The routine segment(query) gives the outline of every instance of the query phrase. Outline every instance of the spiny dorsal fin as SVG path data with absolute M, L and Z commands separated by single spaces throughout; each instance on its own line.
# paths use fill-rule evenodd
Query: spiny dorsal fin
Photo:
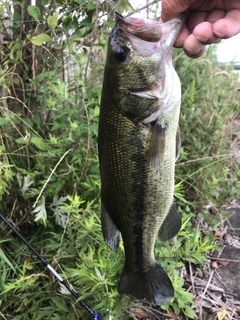
M 102 200 L 101 205 L 101 220 L 103 236 L 106 243 L 112 250 L 117 250 L 119 246 L 120 238 L 120 233 L 119 231 L 113 222 L 106 209 Z
M 163 162 L 166 145 L 166 134 L 168 127 L 167 125 L 161 125 L 157 120 L 154 125 L 150 144 L 149 153 L 149 160 L 150 166 L 154 169 L 158 169 L 161 165 Z
M 165 242 L 165 241 L 169 240 L 175 236 L 176 236 L 179 231 L 181 227 L 181 219 L 179 213 L 178 214 L 176 203 L 173 202 L 173 203 L 165 219 L 162 224 L 158 233 L 158 237 L 161 242 Z

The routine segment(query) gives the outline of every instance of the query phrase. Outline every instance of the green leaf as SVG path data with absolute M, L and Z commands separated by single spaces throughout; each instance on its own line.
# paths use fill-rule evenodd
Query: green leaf
M 41 13 L 38 7 L 34 6 L 35 5 L 31 5 L 29 6 L 28 6 L 27 10 L 30 16 L 31 15 L 34 19 L 34 20 L 39 21 L 41 18 Z
M 65 312 L 69 312 L 69 308 L 65 305 L 62 303 L 62 299 L 56 298 L 58 297 L 54 297 L 51 299 L 53 303 L 57 306 L 57 309 Z
M 72 17 L 73 16 L 69 15 L 64 19 L 63 18 L 62 26 L 64 30 L 65 31 L 69 31 L 71 27 Z
M 90 2 L 89 4 L 88 2 L 88 10 L 96 10 L 96 3 L 94 3 Z
M 16 24 L 22 22 L 22 17 L 19 13 L 15 12 L 13 15 L 13 20 Z
M 71 37 L 72 40 L 77 41 L 82 39 L 82 32 L 83 31 L 79 30 L 78 31 L 74 33 Z
M 14 266 L 12 264 L 4 253 L 0 247 L 0 259 L 2 260 L 9 265 L 12 270 L 15 270 Z
M 45 204 L 45 199 L 43 199 L 42 203 L 35 208 L 32 212 L 32 213 L 36 213 L 36 215 L 34 221 L 43 220 L 44 223 L 47 219 L 47 214 Z
M 15 140 L 15 142 L 17 142 L 19 144 L 27 144 L 25 143 L 29 142 L 29 138 L 24 139 L 24 138 L 21 137 Z
M 24 2 L 20 1 L 14 1 L 14 5 L 16 6 L 19 5 L 23 10 L 24 6 Z
M 118 7 L 118 10 L 116 10 L 120 13 L 123 13 L 125 11 L 129 11 L 127 10 L 134 12 L 134 9 L 128 0 L 123 0 Z
M 187 315 L 187 318 L 194 319 L 196 318 L 196 314 L 193 309 L 192 310 L 189 306 L 185 306 L 185 308 L 184 313 L 186 317 Z
M 57 13 L 53 14 L 54 15 L 48 17 L 47 20 L 47 22 L 50 28 L 53 30 L 55 29 L 58 23 L 58 13 Z
M 20 82 L 19 78 L 15 77 L 12 78 L 14 84 L 17 84 L 17 86 Z
M 40 83 L 44 80 L 45 77 L 44 74 L 40 73 L 42 74 L 38 74 L 36 78 L 36 80 L 39 84 Z
M 63 44 L 62 40 L 60 43 L 56 43 L 53 48 L 57 50 L 62 49 L 63 45 Z
M 51 37 L 48 35 L 44 33 L 43 33 L 41 34 L 40 34 L 31 38 L 30 40 L 33 44 L 37 46 L 41 46 L 44 42 L 48 42 L 51 41 Z
M 0 126 L 4 125 L 8 123 L 8 120 L 5 118 L 0 117 Z
M 81 25 L 86 26 L 91 28 L 92 26 L 93 28 L 92 18 L 89 16 L 85 18 L 80 22 Z
M 30 186 L 33 184 L 33 179 L 32 181 L 30 175 L 24 176 L 22 177 L 19 173 L 18 175 L 18 172 L 16 176 L 20 187 L 23 194 L 23 195 L 28 191 Z
M 46 145 L 41 138 L 37 137 L 32 137 L 30 141 L 40 150 L 42 151 L 46 151 L 47 149 Z

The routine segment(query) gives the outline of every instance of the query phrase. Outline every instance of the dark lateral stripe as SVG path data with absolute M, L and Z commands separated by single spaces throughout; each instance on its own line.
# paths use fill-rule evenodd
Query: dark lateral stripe
M 135 242 L 134 240 L 134 249 L 135 253 L 134 260 L 136 267 L 142 272 L 145 264 L 143 258 L 144 260 L 144 247 L 143 238 L 144 228 L 145 212 L 146 214 L 145 205 L 145 197 L 147 196 L 146 192 L 147 178 L 147 166 L 148 164 L 146 160 L 146 152 L 145 147 L 141 143 L 136 150 L 136 154 L 132 155 L 132 160 L 135 164 L 135 169 L 132 173 L 132 194 L 134 195 L 133 199 L 133 208 L 135 208 L 135 213 L 134 220 L 135 222 L 133 230 Z M 139 129 L 137 125 L 132 131 L 133 136 L 139 133 Z

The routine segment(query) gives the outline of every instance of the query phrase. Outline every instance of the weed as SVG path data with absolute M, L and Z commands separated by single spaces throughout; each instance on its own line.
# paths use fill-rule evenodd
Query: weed
M 16 36 L 9 45 L 3 47 L 4 52 L 0 74 L 0 86 L 9 92 L 0 99 L 0 128 L 1 132 L 0 161 L 0 184 L 1 210 L 23 235 L 65 279 L 69 281 L 82 298 L 106 319 L 118 319 L 135 318 L 129 311 L 135 305 L 151 310 L 151 306 L 118 294 L 117 287 L 124 261 L 124 253 L 122 244 L 117 252 L 112 252 L 103 241 L 99 217 L 100 209 L 99 199 L 100 183 L 97 150 L 97 132 L 102 74 L 109 26 L 113 25 L 112 15 L 107 13 L 114 5 L 113 1 L 101 2 L 96 8 L 96 1 L 74 1 L 61 2 L 61 10 L 58 2 L 42 1 L 38 11 L 30 7 L 31 25 L 22 24 L 20 17 L 28 15 L 25 6 L 14 6 L 15 14 L 12 28 Z M 238 195 L 240 170 L 236 160 L 237 130 L 233 123 L 239 120 L 239 93 L 236 89 L 238 82 L 230 68 L 224 71 L 218 63 L 214 52 L 211 48 L 202 59 L 194 60 L 188 59 L 179 51 L 175 52 L 175 64 L 182 83 L 183 96 L 180 122 L 182 141 L 181 157 L 176 166 L 176 178 L 175 197 L 178 202 L 183 224 L 180 233 L 170 243 L 156 244 L 156 256 L 171 277 L 175 288 L 175 296 L 163 309 L 193 319 L 193 294 L 186 290 L 180 271 L 190 262 L 199 267 L 206 263 L 206 254 L 215 247 L 214 239 L 200 228 L 195 217 L 199 212 L 202 218 L 212 222 L 214 227 L 222 222 L 222 215 L 210 219 L 205 206 L 210 203 L 216 208 Z M 7 237 L 9 231 L 1 222 L 0 273 L 0 317 L 7 320 L 52 319 L 86 319 L 86 314 L 39 262 L 18 240 Z M 35 38 L 43 27 L 52 39 L 39 46 L 40 38 Z M 1 11 L 9 10 L 5 3 L 0 6 Z M 18 33 L 25 29 L 27 38 Z M 129 2 L 123 1 L 121 11 Z

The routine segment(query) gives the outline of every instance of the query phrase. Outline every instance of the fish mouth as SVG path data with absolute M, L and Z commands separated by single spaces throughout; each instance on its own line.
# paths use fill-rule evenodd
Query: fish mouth
M 172 19 L 167 22 L 158 21 L 154 20 L 137 18 L 130 17 L 126 18 L 116 12 L 115 13 L 116 24 L 119 25 L 122 30 L 129 36 L 133 36 L 145 41 L 150 42 L 158 42 L 167 39 L 167 45 L 172 45 L 177 37 L 184 24 L 186 15 L 183 13 L 177 17 Z
M 159 26 L 159 22 L 152 20 L 136 18 L 126 18 L 119 14 L 119 13 L 115 12 L 115 16 L 116 22 L 124 31 L 133 35 L 137 37 L 142 40 L 145 40 L 151 42 L 156 42 L 160 40 L 162 35 L 162 29 L 160 24 Z

